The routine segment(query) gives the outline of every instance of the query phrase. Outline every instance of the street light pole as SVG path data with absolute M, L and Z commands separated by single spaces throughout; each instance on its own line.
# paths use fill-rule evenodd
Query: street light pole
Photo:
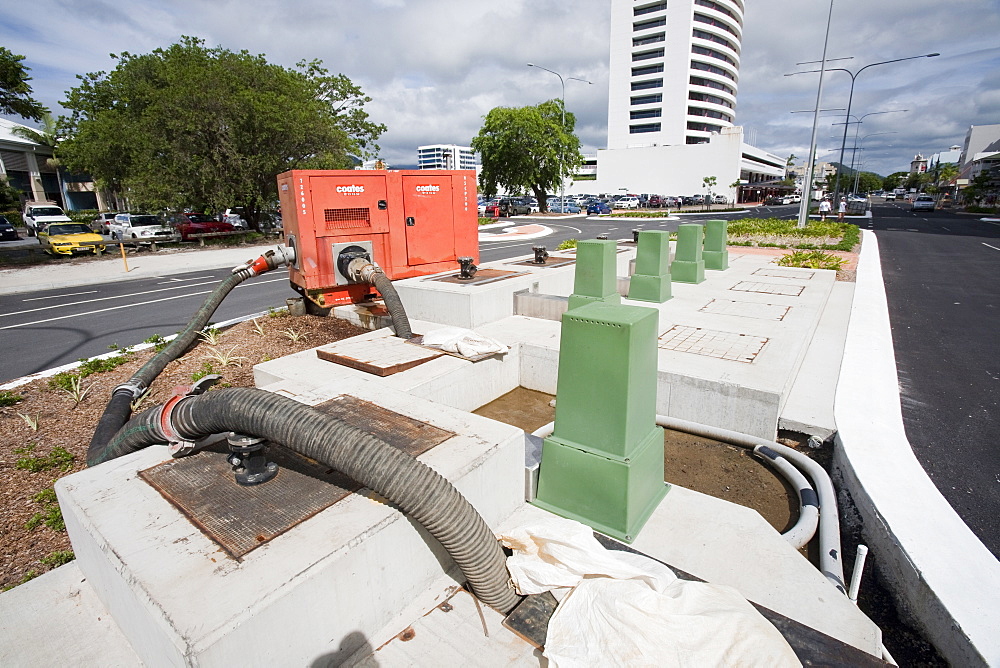
M 820 72 L 822 82 L 822 71 L 840 71 L 848 73 L 851 78 L 851 83 L 846 117 L 849 118 L 852 104 L 854 87 L 857 77 L 864 70 L 874 66 L 922 58 L 937 57 L 941 53 L 933 53 L 910 57 L 895 59 L 873 63 L 866 65 L 853 72 L 845 68 L 825 68 L 825 65 L 819 70 L 791 73 L 798 74 L 813 72 Z M 843 167 L 843 156 L 846 146 L 847 128 L 845 125 L 842 141 L 839 164 Z M 838 170 L 837 178 L 835 184 L 835 189 L 834 200 L 839 195 L 840 181 L 840 170 Z
M 565 80 L 561 74 L 550 69 L 531 63 L 527 63 L 527 67 L 534 67 L 551 73 L 555 75 L 559 78 L 561 85 L 561 128 L 565 133 L 565 110 L 566 106 L 565 97 Z M 560 173 L 560 197 L 561 207 L 565 208 L 565 180 Z M 566 79 L 580 81 L 592 85 L 592 82 L 584 79 L 573 77 L 568 77 Z M 565 157 L 564 153 L 560 148 L 560 155 L 564 162 Z
M 823 83 L 823 73 L 826 68 L 827 52 L 832 16 L 834 0 L 830 0 L 830 4 L 823 48 L 816 102 L 814 109 L 814 114 L 809 153 L 807 157 L 807 167 L 802 200 L 800 207 L 797 226 L 801 228 L 806 226 L 811 197 L 814 172 L 818 122 L 821 106 Z
M 858 137 L 861 124 L 864 118 L 873 115 L 908 112 L 908 108 L 903 110 L 891 110 L 875 112 L 871 112 L 858 117 L 848 114 L 847 119 L 844 123 L 834 123 L 834 125 L 845 124 L 845 135 L 849 124 L 856 124 L 852 155 L 851 172 L 854 172 L 854 167 L 858 144 Z M 841 154 L 840 170 L 838 168 L 838 178 L 843 166 L 843 156 L 844 148 L 842 145 Z M 835 194 L 835 199 L 839 193 L 839 182 Z M 858 119 L 855 121 L 850 121 L 852 117 Z M 887 133 L 871 133 L 874 134 L 889 134 Z

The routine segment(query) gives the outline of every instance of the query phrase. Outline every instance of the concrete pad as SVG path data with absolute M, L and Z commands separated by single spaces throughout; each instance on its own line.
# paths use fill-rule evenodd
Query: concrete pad
M 838 281 L 833 284 L 831 295 L 795 379 L 780 411 L 778 429 L 786 429 L 811 435 L 825 441 L 837 431 L 833 408 L 847 336 L 850 312 L 855 292 L 855 283 Z
M 0 595 L 0 664 L 9 668 L 64 665 L 121 667 L 142 665 L 141 661 L 74 561 Z
M 144 662 L 154 664 L 221 666 L 308 663 L 332 651 L 347 656 L 363 638 L 374 638 L 426 591 L 444 586 L 444 574 L 455 584 L 455 567 L 437 542 L 425 531 L 368 491 L 353 494 L 247 554 L 239 561 L 231 559 L 136 473 L 169 458 L 164 447 L 156 446 L 61 479 L 56 486 L 79 566 Z M 387 389 L 361 383 L 353 395 L 457 434 L 419 458 L 454 483 L 491 526 L 497 525 L 523 502 L 523 435 L 517 428 Z M 330 387 L 325 398 L 342 393 L 342 388 Z

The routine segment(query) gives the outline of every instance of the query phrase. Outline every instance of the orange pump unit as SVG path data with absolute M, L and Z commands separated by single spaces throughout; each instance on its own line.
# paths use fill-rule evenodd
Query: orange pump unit
M 458 257 L 471 257 L 478 263 L 478 221 L 475 172 L 470 170 L 412 170 L 396 171 L 344 170 L 340 171 L 294 170 L 278 175 L 278 186 L 286 243 L 295 250 L 295 260 L 289 271 L 291 286 L 320 307 L 363 301 L 375 291 L 371 285 L 353 281 L 345 269 L 353 258 L 364 257 L 375 262 L 391 280 L 433 274 L 456 268 Z

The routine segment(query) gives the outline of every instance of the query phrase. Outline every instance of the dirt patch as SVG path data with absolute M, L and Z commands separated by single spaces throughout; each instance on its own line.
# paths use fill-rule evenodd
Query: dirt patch
M 664 476 L 666 481 L 717 498 L 757 510 L 771 526 L 781 532 L 789 528 L 797 521 L 797 495 L 779 476 L 745 449 L 677 431 L 664 430 Z M 529 433 L 554 420 L 555 408 L 550 404 L 555 396 L 523 388 L 516 389 L 473 412 L 515 426 Z
M 850 251 L 829 250 L 824 252 L 843 259 L 845 263 L 841 269 L 837 271 L 836 281 L 855 282 L 860 249 L 860 244 Z M 752 255 L 773 257 L 776 261 L 782 257 L 793 253 L 795 249 L 785 249 L 749 246 L 728 246 L 730 257 L 737 255 Z
M 88 391 L 78 405 L 68 392 L 52 387 L 46 378 L 10 391 L 25 398 L 13 406 L 0 408 L 0 502 L 4 509 L 0 517 L 0 588 L 12 586 L 60 564 L 54 556 L 71 549 L 66 532 L 58 529 L 58 509 L 49 491 L 56 479 L 86 467 L 86 448 L 113 388 L 126 380 L 153 355 L 151 350 L 130 355 L 130 361 L 110 371 L 89 375 L 80 382 Z M 365 332 L 339 318 L 293 317 L 282 313 L 256 320 L 262 334 L 251 320 L 223 331 L 215 345 L 201 341 L 184 356 L 169 364 L 153 385 L 140 410 L 165 402 L 177 387 L 192 384 L 194 375 L 208 371 L 223 375 L 223 387 L 254 387 L 252 368 L 255 364 Z

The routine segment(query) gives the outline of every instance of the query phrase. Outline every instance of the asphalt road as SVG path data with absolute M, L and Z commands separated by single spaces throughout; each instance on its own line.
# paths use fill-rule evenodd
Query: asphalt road
M 913 213 L 905 203 L 887 203 L 874 206 L 872 224 L 879 244 L 900 386 L 905 431 L 918 459 L 945 498 L 994 555 L 1000 557 L 1000 301 L 1000 223 L 980 222 L 979 217 L 943 211 Z

